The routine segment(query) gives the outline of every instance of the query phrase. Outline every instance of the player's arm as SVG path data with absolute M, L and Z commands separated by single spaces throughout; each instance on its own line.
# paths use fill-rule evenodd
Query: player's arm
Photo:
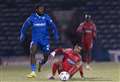
M 20 41 L 24 41 L 26 34 L 26 30 L 31 26 L 31 22 L 29 17 L 24 23 L 20 31 Z
M 55 53 L 62 52 L 63 52 L 64 54 L 65 50 L 66 49 L 60 48 L 55 49 L 53 52 L 50 53 L 53 57 L 57 54 Z
M 48 21 L 48 25 L 49 25 L 51 29 L 53 34 L 54 34 L 54 39 L 57 44 L 59 37 L 56 25 L 55 24 L 52 19 L 48 16 L 47 15 L 48 20 L 46 21 Z
M 83 33 L 83 23 L 81 23 L 77 29 L 76 32 L 77 37 L 80 38 L 82 37 Z
M 94 40 L 96 37 L 96 26 L 97 25 L 93 24 L 93 34 Z
M 85 23 L 81 23 L 78 27 L 76 31 L 77 32 L 82 33 L 83 31 L 83 24 Z

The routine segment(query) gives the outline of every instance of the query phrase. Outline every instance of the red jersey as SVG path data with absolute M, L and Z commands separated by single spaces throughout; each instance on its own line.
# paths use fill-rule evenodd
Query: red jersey
M 58 49 L 54 51 L 62 51 L 64 55 L 64 57 L 62 63 L 63 69 L 64 71 L 68 71 L 72 66 L 78 62 L 82 61 L 81 60 L 81 58 L 80 54 L 75 53 L 73 50 L 74 49 L 69 48 L 67 49 L 63 50 L 65 49 Z
M 90 21 L 86 21 L 82 23 L 81 23 L 77 29 L 77 32 L 82 32 L 82 42 L 85 47 L 86 45 L 86 48 L 91 48 L 91 44 L 93 43 L 93 40 L 96 36 L 96 27 L 94 23 Z

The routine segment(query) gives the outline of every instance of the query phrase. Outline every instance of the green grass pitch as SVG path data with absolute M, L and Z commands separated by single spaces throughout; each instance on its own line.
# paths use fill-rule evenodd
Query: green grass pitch
M 93 63 L 91 64 L 92 68 L 93 69 L 89 71 L 84 68 L 84 75 L 88 78 L 85 80 L 80 79 L 79 74 L 79 72 L 76 74 L 74 76 L 71 80 L 65 82 L 120 82 L 120 63 L 119 63 L 104 62 L 100 63 Z M 27 75 L 30 71 L 30 68 L 27 66 L 6 66 L 2 67 L 1 65 L 0 70 L 0 82 L 63 82 L 59 80 L 56 74 L 56 80 L 48 80 L 48 78 L 51 74 L 50 75 L 51 71 L 51 70 L 49 66 L 42 68 L 42 72 L 38 73 L 37 71 L 37 77 L 33 79 L 33 78 L 31 79 L 26 77 L 26 73 Z

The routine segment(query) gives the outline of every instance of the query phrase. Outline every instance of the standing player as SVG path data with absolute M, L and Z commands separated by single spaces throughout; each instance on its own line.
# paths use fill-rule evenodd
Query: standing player
M 48 79 L 56 79 L 54 77 L 56 73 L 57 70 L 60 75 L 60 72 L 65 71 L 69 73 L 70 74 L 70 78 L 78 71 L 79 71 L 82 78 L 83 78 L 83 74 L 82 63 L 80 54 L 79 54 L 82 48 L 81 46 L 77 45 L 76 44 L 72 50 L 71 48 L 65 49 L 61 49 L 63 48 L 57 49 L 50 54 L 54 56 L 54 55 L 59 52 L 63 52 L 63 54 L 64 56 L 62 60 L 59 60 L 55 62 L 54 63 L 52 67 L 52 76 Z
M 89 62 L 90 64 L 91 58 L 91 50 L 93 46 L 93 42 L 96 36 L 96 27 L 94 23 L 92 22 L 91 17 L 90 15 L 85 15 L 85 21 L 79 25 L 79 27 L 77 29 L 77 33 L 82 34 L 81 41 L 81 42 L 83 45 L 83 52 L 84 52 L 83 56 L 83 60 L 87 63 L 86 68 L 89 69 L 90 67 Z
M 24 23 L 21 29 L 20 34 L 21 32 L 20 37 L 20 41 L 24 41 L 24 40 L 26 36 L 26 30 L 31 27 L 32 29 L 32 40 L 30 46 L 30 54 L 31 64 L 31 68 L 32 72 L 26 77 L 33 78 L 31 77 L 36 77 L 35 70 L 36 72 L 36 64 L 35 55 L 37 51 L 38 48 L 41 49 L 41 50 L 43 53 L 44 58 L 40 64 L 41 65 L 45 64 L 48 59 L 49 54 L 50 50 L 49 37 L 48 29 L 50 28 L 54 34 L 54 39 L 57 44 L 58 40 L 58 33 L 56 27 L 56 26 L 53 22 L 49 15 L 44 13 L 45 9 L 45 7 L 40 5 L 38 6 L 36 6 L 35 13 L 34 12 L 31 16 L 30 15 Z

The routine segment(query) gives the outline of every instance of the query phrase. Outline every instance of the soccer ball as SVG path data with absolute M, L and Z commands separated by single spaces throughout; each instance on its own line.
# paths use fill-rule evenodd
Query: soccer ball
M 59 75 L 60 80 L 65 81 L 69 80 L 70 74 L 68 72 L 64 71 L 62 71 Z

